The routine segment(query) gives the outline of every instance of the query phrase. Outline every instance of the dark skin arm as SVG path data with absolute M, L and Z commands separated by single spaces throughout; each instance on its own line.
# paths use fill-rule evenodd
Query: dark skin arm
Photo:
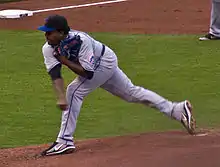
M 54 80 L 53 81 L 53 87 L 57 95 L 57 104 L 59 108 L 63 111 L 67 110 L 68 106 L 65 94 L 64 85 L 64 80 L 62 78 L 58 78 Z M 79 75 L 84 76 L 82 77 L 87 77 L 87 75 L 81 65 L 74 63 L 70 61 L 63 56 L 59 56 L 59 61 L 63 64 L 65 65 L 74 72 Z
M 59 55 L 55 57 L 62 63 L 60 64 L 62 64 L 66 65 L 68 68 L 77 74 L 85 78 L 91 79 L 92 77 L 88 75 L 90 73 L 84 69 L 80 64 L 81 63 L 75 63 L 69 60 L 64 56 L 59 56 Z
M 64 82 L 62 78 L 58 78 L 54 80 L 53 81 L 53 87 L 57 95 L 57 106 L 63 111 L 67 110 L 68 107 L 66 98 L 65 93 L 64 86 Z
M 50 77 L 51 75 L 52 83 L 53 87 L 55 92 L 57 96 L 57 104 L 60 109 L 64 111 L 65 110 L 67 110 L 67 106 L 68 107 L 65 93 L 64 86 L 64 81 L 61 75 L 61 66 L 62 68 L 61 64 L 58 64 L 52 68 L 49 72 Z
M 65 57 L 64 56 L 56 55 L 56 57 L 60 62 L 60 63 L 65 65 L 71 70 L 77 74 L 85 78 L 90 79 L 93 77 L 93 72 L 86 71 L 80 64 L 79 62 L 77 63 L 73 63 L 75 62 L 70 61 Z M 53 81 L 53 86 L 58 98 L 57 103 L 57 104 L 62 111 L 67 110 L 67 106 L 68 107 L 64 91 L 64 82 L 62 78 L 58 78 L 54 80 Z

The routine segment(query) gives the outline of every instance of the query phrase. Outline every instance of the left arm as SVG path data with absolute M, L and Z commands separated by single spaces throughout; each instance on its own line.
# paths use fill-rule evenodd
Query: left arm
M 61 55 L 57 56 L 58 60 L 63 64 L 65 65 L 71 70 L 77 74 L 83 77 L 88 79 L 92 79 L 94 72 L 85 70 L 81 65 L 80 63 L 76 63 L 69 60 L 64 56 L 59 56 Z

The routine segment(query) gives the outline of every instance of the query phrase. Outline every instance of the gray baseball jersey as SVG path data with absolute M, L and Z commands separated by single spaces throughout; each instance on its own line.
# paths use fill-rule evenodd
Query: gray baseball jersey
M 80 63 L 84 69 L 90 71 L 94 71 L 95 67 L 99 60 L 103 46 L 100 42 L 95 40 L 92 38 L 87 34 L 83 32 L 75 31 L 70 31 L 69 36 L 79 35 L 82 41 L 83 41 L 82 44 L 80 51 L 78 55 L 78 59 Z M 42 52 L 43 50 L 44 59 L 45 61 L 44 62 L 48 71 L 49 71 L 55 66 L 60 63 L 59 62 L 53 55 L 54 48 L 51 46 L 46 42 L 43 47 Z M 102 56 L 102 61 L 100 61 L 100 66 L 107 68 L 113 68 L 114 65 L 115 67 L 117 63 L 117 59 L 115 54 L 106 54 L 103 58 Z M 111 50 L 107 47 L 106 46 L 106 51 L 108 52 Z
M 68 110 L 62 112 L 62 119 L 61 126 L 59 134 L 57 138 L 57 142 L 66 144 L 70 145 L 74 145 L 73 140 L 73 136 L 76 126 L 76 121 L 79 114 L 84 97 L 97 88 L 100 87 L 113 94 L 129 102 L 139 103 L 156 108 L 163 113 L 176 119 L 180 121 L 182 112 L 184 112 L 183 108 L 179 107 L 179 109 L 173 110 L 174 104 L 157 94 L 151 91 L 139 86 L 135 86 L 122 70 L 118 67 L 118 63 L 116 54 L 111 49 L 100 42 L 94 39 L 86 33 L 72 30 L 68 35 L 79 35 L 82 41 L 82 44 L 78 55 L 79 61 L 83 68 L 87 70 L 94 71 L 93 79 L 89 80 L 84 78 L 80 76 L 76 77 L 67 87 L 66 96 L 68 104 Z M 53 48 L 46 42 L 42 49 L 42 50 L 47 71 L 49 71 L 55 66 L 59 63 L 53 55 Z

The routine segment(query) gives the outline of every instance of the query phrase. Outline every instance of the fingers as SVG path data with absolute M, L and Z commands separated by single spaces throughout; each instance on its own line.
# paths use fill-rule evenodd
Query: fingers
M 59 104 L 58 107 L 63 111 L 67 110 L 68 109 L 68 105 L 66 104 Z

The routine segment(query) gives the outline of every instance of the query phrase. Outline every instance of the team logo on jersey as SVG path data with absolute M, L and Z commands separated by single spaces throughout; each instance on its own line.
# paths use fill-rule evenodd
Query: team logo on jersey
M 95 64 L 95 59 L 93 55 L 89 57 L 89 61 L 91 64 Z

